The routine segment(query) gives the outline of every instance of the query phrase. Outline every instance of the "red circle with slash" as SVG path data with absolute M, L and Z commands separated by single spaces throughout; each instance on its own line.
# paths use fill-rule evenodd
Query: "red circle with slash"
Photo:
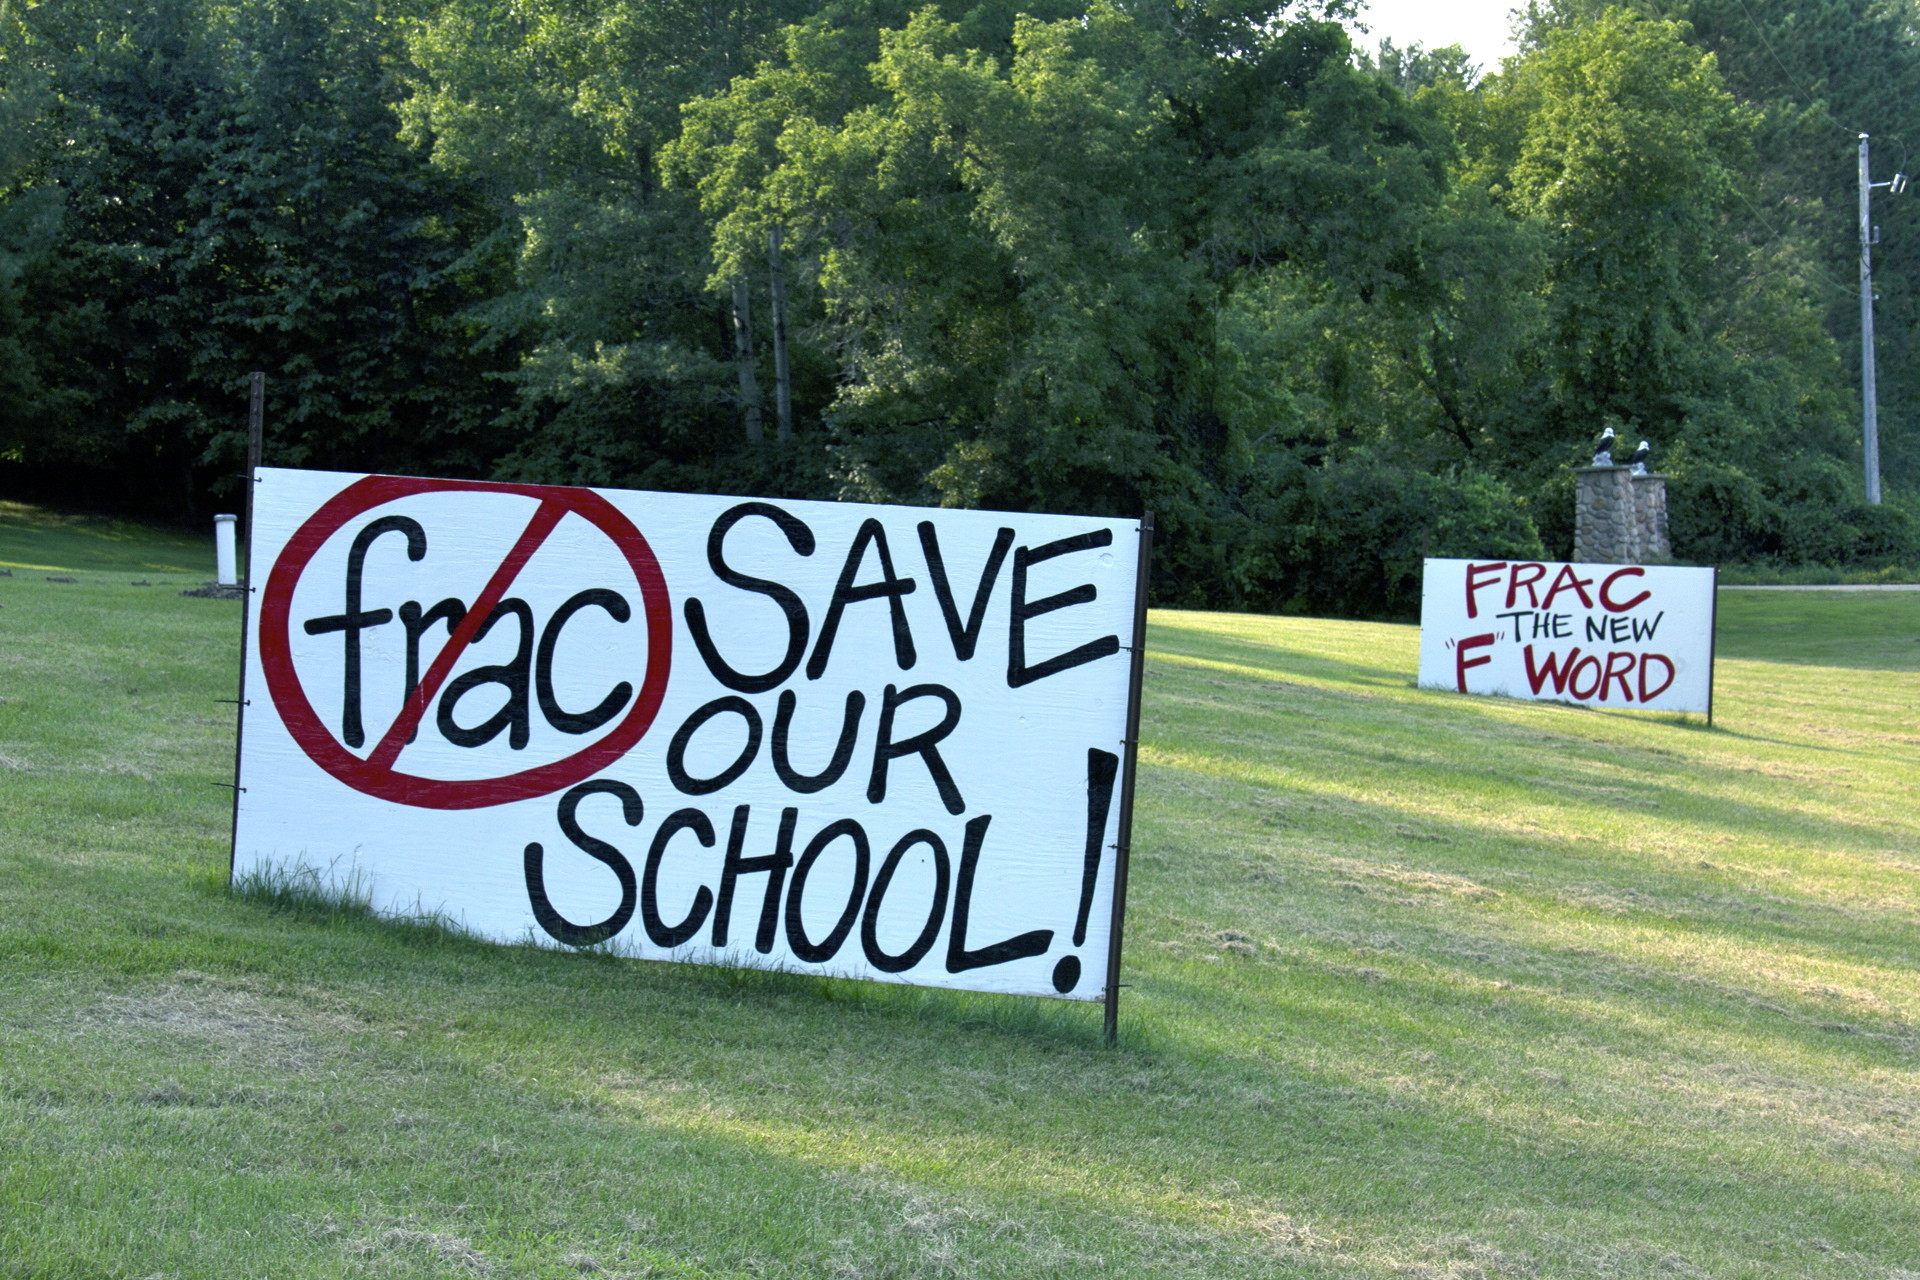
M 665 581 L 651 547 L 630 520 L 602 496 L 588 489 L 486 482 L 371 476 L 352 483 L 320 507 L 292 536 L 280 553 L 268 578 L 261 602 L 259 652 L 273 703 L 294 740 L 320 768 L 355 790 L 390 802 L 431 809 L 457 810 L 489 807 L 547 795 L 595 775 L 629 751 L 649 729 L 665 696 L 671 664 L 672 614 Z M 648 643 L 647 669 L 639 691 L 626 715 L 604 736 L 565 758 L 512 774 L 490 779 L 440 779 L 400 773 L 393 763 L 458 658 L 531 555 L 567 513 L 584 518 L 614 543 L 630 567 L 641 593 Z M 290 644 L 289 619 L 295 587 L 317 551 L 351 520 L 375 507 L 412 496 L 447 492 L 509 494 L 533 498 L 541 506 L 411 695 L 396 720 L 367 758 L 354 755 L 333 736 L 308 699 L 295 669 Z

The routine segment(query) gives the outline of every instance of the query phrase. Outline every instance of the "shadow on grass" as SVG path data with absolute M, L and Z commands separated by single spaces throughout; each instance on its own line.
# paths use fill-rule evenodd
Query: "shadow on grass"
M 445 913 L 421 910 L 385 915 L 372 908 L 370 883 L 357 867 L 347 873 L 288 863 L 241 874 L 230 887 L 232 898 L 302 925 L 357 930 L 369 940 L 399 938 L 413 946 L 453 947 L 475 957 L 519 955 L 541 965 L 570 960 L 592 965 L 638 965 L 670 973 L 675 980 L 718 989 L 734 1000 L 787 1001 L 800 998 L 918 1022 L 985 1031 L 1054 1045 L 1104 1048 L 1101 1003 L 933 988 L 850 978 L 799 969 L 757 968 L 719 958 L 704 962 L 672 961 L 629 954 L 620 936 L 583 947 L 537 939 L 500 943 L 474 935 Z M 1116 1048 L 1136 1047 L 1124 1027 Z
M 1369 664 L 1311 649 L 1284 646 L 1253 637 L 1224 635 L 1197 625 L 1183 625 L 1177 621 L 1156 619 L 1148 629 L 1149 659 L 1157 649 L 1175 655 L 1229 663 L 1269 672 L 1274 680 L 1284 682 L 1289 675 L 1348 680 L 1361 684 L 1406 686 L 1414 673 L 1411 667 L 1388 667 Z
M 1683 772 L 1662 756 L 1636 762 L 1630 750 L 1600 746 L 1582 756 L 1563 750 L 1533 777 L 1517 777 L 1511 759 L 1493 760 L 1487 743 L 1468 740 L 1427 748 L 1423 759 L 1409 745 L 1349 740 L 1346 734 L 1321 735 L 1308 725 L 1292 741 L 1272 743 L 1266 761 L 1254 763 L 1218 751 L 1217 738 L 1188 742 L 1163 736 L 1152 742 L 1151 766 L 1209 779 L 1220 788 L 1213 806 L 1215 829 L 1228 831 L 1234 807 L 1246 813 L 1246 833 L 1258 830 L 1258 817 L 1231 789 L 1251 786 L 1270 797 L 1291 796 L 1336 810 L 1344 821 L 1380 832 L 1380 844 L 1402 844 L 1395 832 L 1415 822 L 1430 841 L 1507 850 L 1501 862 L 1572 866 L 1589 875 L 1599 866 L 1656 878 L 1648 852 L 1610 834 L 1620 821 L 1643 820 L 1661 845 L 1692 839 L 1700 853 L 1723 857 L 1716 833 L 1764 845 L 1790 836 L 1826 857 L 1852 852 L 1878 860 L 1896 834 L 1869 818 L 1853 819 L 1719 795 L 1701 797 L 1702 782 L 1744 786 L 1752 780 L 1746 771 L 1688 761 Z M 1487 821 L 1436 813 L 1429 798 L 1435 792 L 1469 793 Z M 1508 814 L 1550 805 L 1572 830 L 1554 833 L 1530 818 L 1508 819 Z M 1357 776 L 1331 768 L 1344 758 L 1365 766 L 1398 765 L 1401 776 Z M 1811 895 L 1797 906 L 1815 915 L 1835 908 Z M 1350 793 L 1374 789 L 1396 799 L 1363 799 Z M 1172 808 L 1149 794 L 1149 805 Z M 1889 905 L 1887 911 L 1896 916 L 1906 908 Z
M 379 1107 L 486 1116 L 494 1131 L 539 1152 L 577 1149 L 582 1186 L 616 1177 L 638 1197 L 688 1187 L 746 1243 L 719 1252 L 849 1261 L 914 1275 L 921 1231 L 853 1232 L 883 1204 L 980 1207 L 957 1214 L 938 1238 L 974 1274 L 1075 1274 L 1075 1266 L 981 1262 L 1077 1235 L 1070 1223 L 1091 1215 L 1113 1225 L 1101 1249 L 1134 1274 L 1272 1275 L 1274 1222 L 1302 1224 L 1291 1265 L 1350 1276 L 1355 1258 L 1377 1259 L 1379 1274 L 1414 1260 L 1441 1263 L 1462 1238 L 1525 1251 L 1571 1246 L 1550 1232 L 1501 1233 L 1487 1218 L 1492 1207 L 1582 1206 L 1581 1249 L 1604 1250 L 1617 1273 L 1659 1275 L 1677 1251 L 1716 1271 L 1695 1218 L 1734 1214 L 1750 1224 L 1746 1245 L 1793 1261 L 1808 1239 L 1845 1230 L 1851 1255 L 1893 1262 L 1920 1222 L 1895 1191 L 1855 1185 L 1876 1158 L 1801 1132 L 1783 1160 L 1777 1128 L 1728 1126 L 1727 1099 L 1689 1099 L 1663 1076 L 1644 1101 L 1535 1078 L 1525 1068 L 1545 1049 L 1563 1077 L 1617 1053 L 1663 1063 L 1720 1051 L 1744 1069 L 1799 1080 L 1808 1049 L 1882 1068 L 1897 1048 L 1769 1009 L 1757 993 L 1617 957 L 1501 939 L 1507 957 L 1476 963 L 1444 948 L 1488 945 L 1466 921 L 1399 928 L 1414 945 L 1380 959 L 1384 980 L 1328 956 L 1186 967 L 1149 961 L 1135 1005 L 1123 1006 L 1121 1053 L 1100 1050 L 1097 1006 L 944 992 L 799 974 L 621 961 L 607 952 L 487 944 L 431 923 L 380 920 L 318 876 L 252 885 L 235 898 L 301 941 L 255 968 L 372 1001 L 406 1022 L 484 1018 L 472 1042 L 407 1041 L 405 1076 L 433 1089 L 431 1102 L 383 1101 Z M 519 1213 L 520 1182 L 481 1168 L 459 1198 L 498 1222 Z M 291 1161 L 265 1169 L 249 1165 L 309 1204 L 326 1178 Z M 1541 863 L 1593 875 L 1591 850 L 1545 849 Z M 667 1222 L 660 1243 L 712 1256 L 712 1237 L 685 1236 Z M 1224 902 L 1247 891 L 1226 862 L 1209 869 Z M 516 1099 L 510 1113 L 481 1095 L 492 1076 Z M 217 1151 L 172 1157 L 206 1163 L 207 1195 L 220 1171 Z M 1302 999 L 1330 991 L 1339 1011 L 1301 1007 Z M 1511 992 L 1489 994 L 1492 976 L 1521 979 Z M 1499 1063 L 1478 1074 L 1461 1051 Z M 1464 840 L 1475 828 L 1427 820 Z
M 0 498 L 0 563 L 33 569 L 76 572 L 114 572 L 211 573 L 213 558 L 211 528 L 204 537 L 180 527 L 145 523 L 108 516 L 58 511 Z
M 1410 669 L 1375 666 L 1329 656 L 1308 650 L 1282 648 L 1253 641 L 1217 642 L 1209 645 L 1178 648 L 1149 640 L 1148 661 L 1164 656 L 1236 667 L 1276 685 L 1295 686 L 1301 677 L 1347 682 L 1361 687 L 1350 696 L 1368 696 L 1363 689 L 1383 686 L 1400 689 L 1413 687 Z
M 835 1179 L 857 1176 L 867 1202 L 893 1178 L 912 1176 L 916 1195 L 984 1201 L 1036 1231 L 1089 1212 L 1116 1223 L 1116 1252 L 1142 1260 L 1167 1247 L 1200 1248 L 1177 1231 L 1214 1232 L 1231 1253 L 1212 1274 L 1268 1274 L 1274 1214 L 1367 1225 L 1343 1246 L 1364 1253 L 1443 1249 L 1449 1234 L 1482 1232 L 1488 1207 L 1557 1201 L 1603 1211 L 1652 1247 L 1688 1249 L 1699 1242 L 1688 1222 L 1697 1213 L 1770 1211 L 1788 1224 L 1846 1218 L 1849 1185 L 1820 1159 L 1780 1161 L 1777 1146 L 1732 1140 L 1716 1107 L 1665 1115 L 1649 1129 L 1627 1108 L 1596 1111 L 1593 1099 L 1499 1071 L 1493 1088 L 1461 1090 L 1442 1078 L 1387 1080 L 1291 1055 L 1275 1024 L 1275 990 L 1236 992 L 1216 968 L 1205 979 L 1156 971 L 1141 1019 L 1147 1028 L 1119 1055 L 1099 1053 L 1093 1020 L 1078 1034 L 1043 1006 L 784 974 L 647 964 L 626 970 L 602 955 L 572 956 L 541 948 L 480 948 L 476 955 L 435 956 L 387 934 L 373 940 L 413 993 L 444 991 L 445 1012 L 501 1018 L 514 1026 L 511 1087 L 532 1106 L 512 1127 L 578 1112 L 583 1094 L 606 1099 L 594 1115 L 596 1151 L 610 1153 L 684 1142 L 707 1169 L 754 1186 L 775 1229 L 791 1214 L 839 1213 Z M 1470 1023 L 1500 1053 L 1559 1040 L 1616 1049 L 1663 1033 L 1631 1015 L 1644 997 L 1611 990 L 1623 1016 L 1612 1021 L 1569 1011 L 1557 996 L 1523 991 L 1508 997 L 1499 1020 Z M 1415 1052 L 1424 1040 L 1403 1009 L 1487 1002 L 1438 972 L 1374 984 L 1326 973 L 1312 980 L 1344 982 L 1374 1007 L 1366 1017 Z M 1878 1225 L 1849 1247 L 1891 1249 L 1916 1216 L 1877 1193 Z M 1220 1055 L 1203 1048 L 1185 1012 L 1234 1031 L 1246 1050 Z M 1358 1024 L 1317 1029 L 1310 1042 L 1367 1060 Z M 410 1049 L 428 1055 L 414 1071 L 452 1067 L 438 1050 Z M 489 970 L 483 983 L 449 971 L 449 963 Z M 990 1248 L 959 1223 L 962 1251 Z M 612 1154 L 596 1157 L 596 1177 L 624 1163 Z M 1391 1222 L 1377 1216 L 1380 1202 L 1398 1206 Z M 1645 1200 L 1658 1187 L 1671 1212 Z
M 1143 871 L 1184 901 L 1176 910 L 1240 930 L 1271 931 L 1276 914 L 1292 935 L 1330 948 L 1379 947 L 1483 983 L 1527 974 L 1547 979 L 1566 994 L 1613 1000 L 1630 991 L 1637 997 L 1682 1000 L 1727 1026 L 1776 1017 L 1825 1051 L 1880 1070 L 1920 1045 L 1920 1032 L 1892 1004 L 1870 1009 L 1833 1005 L 1830 983 L 1875 985 L 1870 973 L 1905 974 L 1920 960 L 1911 929 L 1911 902 L 1897 891 L 1884 901 L 1836 900 L 1815 889 L 1800 895 L 1713 862 L 1634 850 L 1612 840 L 1538 830 L 1490 830 L 1467 817 L 1444 817 L 1413 803 L 1374 802 L 1318 789 L 1312 777 L 1265 786 L 1266 811 L 1240 779 L 1155 765 L 1186 776 L 1184 794 L 1155 800 L 1153 830 L 1135 837 L 1150 861 Z M 1821 974 L 1820 983 L 1743 974 L 1761 956 L 1762 965 Z M 1203 847 L 1206 877 L 1169 884 L 1170 869 L 1195 865 Z M 1906 883 L 1906 874 L 1891 866 L 1884 873 Z M 1710 844 L 1699 855 L 1725 856 Z M 1750 820 L 1764 827 L 1768 810 Z
M 1618 813 L 1623 806 L 1660 811 L 1656 822 L 1674 821 L 1764 840 L 1792 831 L 1823 847 L 1879 850 L 1892 834 L 1883 821 L 1821 814 L 1804 803 L 1768 803 L 1729 793 L 1753 788 L 1769 767 L 1784 781 L 1817 782 L 1790 767 L 1750 761 L 1734 765 L 1690 755 L 1652 740 L 1607 741 L 1589 735 L 1601 725 L 1688 730 L 1688 740 L 1766 740 L 1789 748 L 1883 760 L 1894 748 L 1843 748 L 1757 737 L 1717 726 L 1507 699 L 1449 696 L 1382 699 L 1362 692 L 1289 684 L 1289 707 L 1251 695 L 1265 678 L 1285 684 L 1285 669 L 1241 663 L 1216 668 L 1175 658 L 1154 673 L 1143 736 L 1148 744 L 1207 761 L 1212 771 L 1263 786 L 1285 776 L 1311 779 L 1324 788 L 1370 786 L 1411 795 L 1406 814 L 1422 811 L 1433 790 L 1462 790 L 1529 808 L 1547 799 L 1591 813 Z M 1186 734 L 1163 725 L 1153 703 L 1170 699 L 1206 708 Z M 1368 777 L 1366 765 L 1396 765 L 1394 773 Z M 1292 712 L 1276 724 L 1275 712 Z

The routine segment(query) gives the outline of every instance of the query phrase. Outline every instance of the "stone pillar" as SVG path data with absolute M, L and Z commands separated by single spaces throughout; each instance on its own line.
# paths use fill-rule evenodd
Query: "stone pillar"
M 1576 468 L 1576 520 L 1574 561 L 1593 563 L 1638 563 L 1634 487 L 1627 466 L 1593 467 Z
M 1664 474 L 1650 474 L 1631 476 L 1640 554 L 1632 563 L 1665 564 L 1671 562 L 1672 554 L 1668 525 Z

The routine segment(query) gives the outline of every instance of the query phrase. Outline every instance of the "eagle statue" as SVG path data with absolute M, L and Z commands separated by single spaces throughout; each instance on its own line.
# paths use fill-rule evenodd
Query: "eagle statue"
M 1614 465 L 1612 458 L 1612 452 L 1615 436 L 1614 428 L 1610 426 L 1594 441 L 1594 453 L 1592 465 L 1598 467 Z
M 1631 468 L 1631 475 L 1647 475 L 1646 463 L 1650 453 L 1650 446 L 1648 441 L 1642 439 L 1629 460 Z

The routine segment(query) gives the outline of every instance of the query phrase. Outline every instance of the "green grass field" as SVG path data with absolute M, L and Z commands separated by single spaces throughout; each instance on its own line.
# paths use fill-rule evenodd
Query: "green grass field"
M 8 530 L 2 559 L 76 569 L 79 583 L 0 577 L 0 1277 L 623 1276 L 700 1277 L 1816 1277 L 1915 1280 L 1920 1258 L 1920 594 L 1724 594 L 1716 724 L 1415 691 L 1415 627 L 1159 612 L 1152 625 L 1121 1046 L 1101 1046 L 1097 1008 L 484 946 L 435 930 L 229 895 L 225 881 L 238 604 L 178 596 L 206 574 L 194 546 L 113 545 L 88 562 L 63 531 Z M 193 574 L 131 587 L 124 556 L 179 564 Z
M 134 574 L 187 573 L 210 579 L 216 570 L 212 537 L 196 537 L 182 530 L 107 517 L 58 513 L 25 503 L 0 499 L 0 570 L 66 572 L 81 570 Z

